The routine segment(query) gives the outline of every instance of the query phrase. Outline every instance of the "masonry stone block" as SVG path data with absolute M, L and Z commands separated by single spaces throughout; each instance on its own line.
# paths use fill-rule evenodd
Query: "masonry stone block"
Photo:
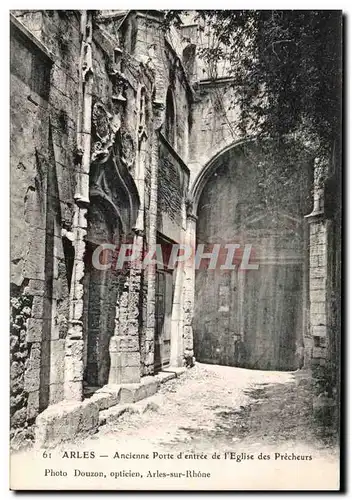
M 31 279 L 30 278 L 28 287 L 26 287 L 25 292 L 33 296 L 43 296 L 45 291 L 45 284 L 44 280 L 36 279 Z
M 139 344 L 138 337 L 120 337 L 120 350 L 123 352 L 137 352 L 139 349 Z
M 30 371 L 33 370 L 38 369 L 40 368 L 41 358 L 41 345 L 40 343 L 37 343 L 33 344 L 30 350 L 30 355 L 26 369 Z
M 313 345 L 313 350 L 312 357 L 315 358 L 323 358 L 323 359 L 327 357 L 327 351 L 325 347 L 314 347 Z
M 325 292 L 326 279 L 325 277 L 311 277 L 310 281 L 309 282 L 310 290 L 320 290 L 323 292 Z
M 117 354 L 117 362 L 119 366 L 124 367 L 135 367 L 140 365 L 140 356 L 139 352 L 121 352 Z
M 39 390 L 40 384 L 40 370 L 39 368 L 37 369 L 30 369 L 25 371 L 24 380 L 24 390 L 28 392 L 31 392 Z
M 323 289 L 316 290 L 312 289 L 311 289 L 309 294 L 310 302 L 315 304 L 318 303 L 322 303 L 325 301 L 326 297 L 326 291 Z
M 312 334 L 313 336 L 326 337 L 327 333 L 327 328 L 325 325 L 321 325 L 317 326 L 313 325 L 312 328 Z
M 319 266 L 321 267 L 311 267 L 310 272 L 310 277 L 312 280 L 319 279 L 324 279 L 326 276 L 326 268 L 323 266 Z
M 326 325 L 327 321 L 325 313 L 311 313 L 310 316 L 310 321 L 312 326 L 319 326 Z
M 28 393 L 27 406 L 27 420 L 31 421 L 32 420 L 38 415 L 39 411 L 39 390 L 31 392 Z
M 140 384 L 121 384 L 121 390 L 120 403 L 123 404 L 136 402 L 140 400 L 150 396 L 156 393 L 158 389 L 160 384 L 159 380 L 152 376 L 147 376 L 142 378 Z
M 64 398 L 65 400 L 74 401 L 81 401 L 83 398 L 83 391 L 82 380 L 72 381 L 65 380 L 64 387 Z
M 65 361 L 65 339 L 58 339 L 60 340 L 55 340 L 51 342 L 50 347 L 50 382 L 52 384 L 58 384 L 63 383 L 64 379 Z
M 310 306 L 311 314 L 325 314 L 326 312 L 326 303 L 322 301 L 320 302 L 311 302 Z
M 119 368 L 119 382 L 123 384 L 128 383 L 132 383 L 139 382 L 140 380 L 140 366 L 139 364 L 135 366 L 127 366 Z
M 92 401 L 88 400 L 83 402 L 73 402 L 64 401 L 50 406 L 39 415 L 36 420 L 35 439 L 35 445 L 39 448 L 50 448 L 55 447 L 64 442 L 71 441 L 78 437 L 96 432 L 99 422 L 99 406 Z
M 74 382 L 78 382 L 83 380 L 83 363 L 80 362 L 80 358 L 77 358 L 73 356 L 66 356 L 65 359 L 65 376 L 66 380 Z
M 27 321 L 27 336 L 26 341 L 30 343 L 36 342 L 40 342 L 42 338 L 43 321 L 40 319 L 29 318 Z
M 65 396 L 64 391 L 64 383 L 63 381 L 55 383 L 52 382 L 51 381 L 49 391 L 50 389 L 49 400 L 50 405 L 58 403 L 64 400 Z
M 153 366 L 154 362 L 154 352 L 146 352 L 145 355 L 144 359 L 145 365 L 149 366 Z
M 118 404 L 120 399 L 120 389 L 118 386 L 118 389 L 114 392 L 100 392 L 98 391 L 90 398 L 92 402 L 93 402 L 98 406 L 99 410 L 100 411 L 105 410 L 113 406 Z
M 139 386 L 140 385 L 136 383 L 134 384 L 126 384 L 121 386 L 120 399 L 120 403 L 123 404 L 129 403 L 133 403 L 137 401 L 136 396 Z
M 33 299 L 32 308 L 32 318 L 38 319 L 42 319 L 44 317 L 43 298 L 39 296 L 35 296 Z

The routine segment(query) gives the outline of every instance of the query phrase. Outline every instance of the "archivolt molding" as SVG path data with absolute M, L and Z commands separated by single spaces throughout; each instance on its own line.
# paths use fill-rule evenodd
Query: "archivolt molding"
M 188 203 L 188 212 L 191 213 L 196 214 L 197 212 L 199 200 L 203 190 L 207 182 L 218 166 L 217 161 L 222 155 L 231 150 L 247 144 L 259 144 L 259 139 L 256 135 L 251 137 L 247 137 L 236 141 L 234 141 L 218 150 L 214 156 L 208 161 L 204 165 L 200 170 L 190 187 L 189 191 L 187 205 Z M 312 157 L 312 151 L 302 144 L 298 146 L 307 153 L 307 157 Z M 286 139 L 291 139 L 288 135 Z

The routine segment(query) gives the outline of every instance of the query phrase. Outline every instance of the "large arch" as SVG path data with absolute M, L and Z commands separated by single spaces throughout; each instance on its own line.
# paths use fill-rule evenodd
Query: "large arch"
M 289 140 L 284 148 L 268 154 L 271 149 L 254 138 L 250 138 L 229 145 L 211 159 L 197 176 L 190 190 L 189 211 L 197 217 L 196 230 L 196 244 L 204 243 L 210 250 L 217 242 L 223 249 L 228 242 L 240 245 L 237 254 L 240 258 L 233 261 L 236 266 L 235 270 L 225 270 L 219 268 L 223 258 L 216 270 L 202 269 L 196 270 L 193 332 L 195 356 L 200 361 L 262 369 L 295 369 L 302 365 L 303 337 L 305 328 L 306 264 L 307 259 L 303 218 L 310 208 L 305 205 L 305 194 L 309 200 L 310 168 L 295 168 L 292 150 L 299 151 Z M 246 244 L 251 246 L 258 269 L 241 270 L 241 259 Z M 277 176 L 266 194 L 261 183 L 277 170 Z M 291 181 L 290 176 L 297 176 L 301 191 L 285 185 Z M 285 181 L 286 163 L 290 167 Z M 311 164 L 308 155 L 303 165 Z
M 229 142 L 226 146 L 222 145 L 218 150 L 203 166 L 193 181 L 189 189 L 189 193 L 188 200 L 191 212 L 195 214 L 197 210 L 198 205 L 200 196 L 206 184 L 212 173 L 216 167 L 216 163 L 219 158 L 228 151 L 234 148 L 239 147 L 243 145 L 252 143 L 256 141 L 256 137 L 247 137 L 247 138 L 235 141 Z

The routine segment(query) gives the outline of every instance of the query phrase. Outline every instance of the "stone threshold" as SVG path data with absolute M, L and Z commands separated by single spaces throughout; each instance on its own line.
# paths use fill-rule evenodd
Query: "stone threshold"
M 77 437 L 81 438 L 95 433 L 100 425 L 116 421 L 121 415 L 127 411 L 133 412 L 133 404 L 155 394 L 158 390 L 160 385 L 180 376 L 188 369 L 184 367 L 177 368 L 166 368 L 154 376 L 143 376 L 140 383 L 136 383 L 116 385 L 107 385 L 98 390 L 90 397 L 81 402 L 71 401 L 63 401 L 50 406 L 37 416 L 35 430 L 35 448 L 53 448 L 62 443 L 72 441 Z

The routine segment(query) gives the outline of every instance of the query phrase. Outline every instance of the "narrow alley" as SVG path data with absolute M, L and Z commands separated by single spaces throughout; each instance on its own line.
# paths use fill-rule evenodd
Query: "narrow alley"
M 227 448 L 232 449 L 239 446 L 243 449 L 282 446 L 313 446 L 318 454 L 323 449 L 334 455 L 334 436 L 313 415 L 310 381 L 303 372 L 277 372 L 257 371 L 225 366 L 201 364 L 197 363 L 195 367 L 182 376 L 163 385 L 158 393 L 129 407 L 117 422 L 100 427 L 99 438 L 113 438 L 122 443 L 132 439 L 175 450 L 188 450 L 209 452 Z

